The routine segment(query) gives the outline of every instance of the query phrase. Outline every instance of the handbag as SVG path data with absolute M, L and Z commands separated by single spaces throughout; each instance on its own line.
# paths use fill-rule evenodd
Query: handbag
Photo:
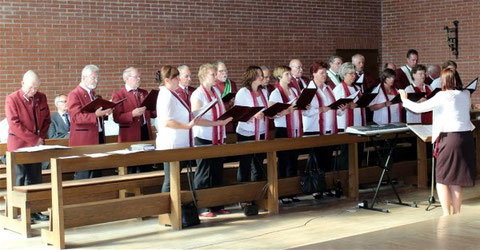
M 181 207 L 182 215 L 182 228 L 185 228 L 200 224 L 200 222 L 197 203 L 196 194 L 195 190 L 193 188 L 191 174 L 192 176 L 192 171 L 191 164 L 192 163 L 188 162 L 187 167 L 187 176 L 190 189 L 192 193 L 192 197 L 193 201 L 189 203 L 184 204 L 183 203 Z
M 304 174 L 301 179 L 301 189 L 304 194 L 323 193 L 326 189 L 326 184 L 325 175 L 324 171 L 319 169 L 318 164 L 315 153 L 312 149 L 309 155 L 305 169 Z

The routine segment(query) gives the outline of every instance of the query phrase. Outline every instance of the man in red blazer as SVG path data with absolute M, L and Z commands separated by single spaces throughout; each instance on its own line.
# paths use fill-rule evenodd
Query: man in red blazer
M 153 140 L 150 119 L 156 117 L 156 112 L 148 110 L 144 106 L 140 106 L 148 94 L 148 91 L 140 88 L 141 78 L 139 71 L 133 67 L 129 67 L 123 71 L 123 79 L 125 83 L 125 87 L 112 94 L 112 101 L 116 102 L 126 98 L 126 100 L 116 106 L 113 112 L 114 121 L 119 124 L 119 129 L 118 142 L 125 142 L 146 141 Z M 151 170 L 150 166 L 142 166 L 140 167 L 128 167 L 128 173 L 143 172 Z
M 352 64 L 354 64 L 356 71 L 356 77 L 355 84 L 356 84 L 362 87 L 363 92 L 370 92 L 373 88 L 379 84 L 369 73 L 364 71 L 365 61 L 365 57 L 360 54 L 356 54 L 352 56 Z
M 302 62 L 298 59 L 292 59 L 289 64 L 289 66 L 291 69 L 292 78 L 291 79 L 290 86 L 295 88 L 298 92 L 299 94 L 304 87 L 305 88 L 307 87 L 309 83 L 309 79 L 303 76 L 303 67 Z
M 196 88 L 190 86 L 191 82 L 191 72 L 188 66 L 186 65 L 181 65 L 177 67 L 177 68 L 179 72 L 179 87 L 174 91 L 190 106 L 191 106 L 190 102 L 190 98 L 193 92 Z
M 50 115 L 50 111 L 47 102 L 46 95 L 38 91 L 40 84 L 39 76 L 33 71 L 29 70 L 24 74 L 21 88 L 7 96 L 5 104 L 5 111 L 7 120 L 9 127 L 8 131 L 7 150 L 11 152 L 21 148 L 43 145 L 51 122 Z M 33 163 L 31 164 L 17 164 L 15 167 L 15 185 L 20 186 L 42 183 L 42 177 L 41 170 L 42 163 Z M 35 213 L 30 215 L 32 220 L 48 220 L 48 216 L 39 213 Z
M 92 113 L 81 111 L 81 108 L 96 98 L 95 90 L 98 84 L 99 76 L 99 68 L 95 65 L 88 65 L 83 68 L 80 84 L 68 94 L 67 100 L 68 108 L 70 115 L 70 133 L 69 144 L 70 146 L 93 145 L 105 143 L 104 122 L 104 116 L 107 116 L 112 113 L 112 109 L 103 110 L 101 107 Z M 101 176 L 101 171 L 77 171 L 75 174 L 75 179 L 83 179 Z
M 396 70 L 396 76 L 394 82 L 394 87 L 398 89 L 403 89 L 413 83 L 413 81 L 411 73 L 413 67 L 417 65 L 418 61 L 418 52 L 413 49 L 409 49 L 406 54 L 407 58 L 407 64 L 401 67 Z

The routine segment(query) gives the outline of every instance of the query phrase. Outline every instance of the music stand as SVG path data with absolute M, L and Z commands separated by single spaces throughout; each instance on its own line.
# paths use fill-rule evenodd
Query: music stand
M 393 154 L 400 134 L 408 131 L 409 130 L 404 123 L 392 123 L 385 125 L 376 125 L 352 127 L 347 128 L 346 132 L 362 136 L 367 136 L 372 143 L 374 147 L 381 164 L 379 167 L 382 168 L 382 172 L 376 188 L 375 193 L 370 206 L 368 205 L 368 201 L 364 199 L 363 204 L 359 204 L 358 208 L 381 212 L 389 213 L 389 209 L 377 208 L 374 207 L 383 181 L 386 176 L 387 182 L 391 187 L 398 201 L 399 202 L 387 202 L 393 204 L 412 207 L 418 207 L 416 203 L 411 204 L 402 202 L 402 201 L 395 187 L 390 178 L 389 173 L 393 165 Z M 392 140 L 385 140 L 385 149 L 381 150 L 380 141 L 373 138 L 378 137 L 386 133 L 395 133 L 395 138 Z
M 419 137 L 422 141 L 426 143 L 431 142 L 432 136 L 432 125 L 407 125 L 408 128 Z M 436 202 L 434 195 L 434 191 L 435 169 L 435 159 L 434 155 L 435 147 L 432 147 L 432 151 L 431 180 L 431 192 L 428 200 L 429 204 L 425 210 L 427 211 L 431 211 L 430 207 Z

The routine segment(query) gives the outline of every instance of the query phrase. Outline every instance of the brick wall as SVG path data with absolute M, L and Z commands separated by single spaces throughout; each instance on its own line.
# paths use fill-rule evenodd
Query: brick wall
M 441 0 L 431 1 L 406 0 L 402 1 L 394 0 L 385 0 L 381 2 L 382 10 L 382 50 L 383 62 L 393 62 L 399 66 L 404 65 L 406 51 L 411 48 L 418 49 L 421 64 L 441 64 L 447 60 L 455 60 L 458 65 L 458 69 L 464 83 L 468 83 L 480 74 L 480 23 L 479 19 L 480 13 L 480 1 Z M 446 33 L 444 26 L 454 27 L 452 21 L 459 20 L 459 58 L 455 59 L 446 42 Z M 476 92 L 473 98 L 472 103 L 480 103 L 480 92 Z
M 41 77 L 41 91 L 46 92 L 53 110 L 53 97 L 58 93 L 67 93 L 79 83 L 81 70 L 84 65 L 94 63 L 101 67 L 101 81 L 97 90 L 101 95 L 109 97 L 113 91 L 122 86 L 121 73 L 127 66 L 139 67 L 143 76 L 141 84 L 148 89 L 154 87 L 154 73 L 162 65 L 169 64 L 176 65 L 185 63 L 191 65 L 195 74 L 202 63 L 224 60 L 229 68 L 231 78 L 238 82 L 242 69 L 252 64 L 273 66 L 286 63 L 293 58 L 300 58 L 307 67 L 315 60 L 324 60 L 337 49 L 380 49 L 380 0 L 361 1 L 355 0 L 327 1 L 307 0 L 289 1 L 285 0 L 247 1 L 210 0 L 184 1 L 118 0 L 114 1 L 100 0 L 50 0 L 40 1 L 32 0 L 12 1 L 0 0 L 0 118 L 4 117 L 4 102 L 6 95 L 19 87 L 22 75 L 28 68 L 37 71 Z

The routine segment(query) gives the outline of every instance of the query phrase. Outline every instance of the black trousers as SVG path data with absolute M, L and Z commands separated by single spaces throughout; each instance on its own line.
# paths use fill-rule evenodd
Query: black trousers
M 277 152 L 278 164 L 277 163 L 278 173 L 278 178 L 283 178 L 297 176 L 298 158 L 298 150 L 289 150 L 287 151 L 281 151 Z M 286 128 L 276 127 L 275 130 L 275 138 L 288 138 L 288 132 Z
M 102 176 L 102 174 L 101 170 L 87 170 L 85 171 L 76 171 L 74 177 L 75 180 L 86 179 L 100 177 Z M 99 144 L 105 144 L 104 137 L 104 132 L 99 132 Z
M 34 163 L 30 164 L 19 164 L 15 165 L 16 179 L 16 185 L 19 186 L 23 186 L 42 183 L 42 164 L 40 163 Z
M 164 172 L 165 176 L 164 177 L 164 181 L 162 187 L 161 192 L 170 192 L 170 169 L 169 162 L 164 162 L 163 164 L 164 168 Z M 189 161 L 181 161 L 180 164 L 180 171 L 184 168 L 188 166 L 189 163 L 192 163 Z
M 317 160 L 319 169 L 323 170 L 325 172 L 332 170 L 333 162 L 333 151 L 338 147 L 336 146 L 326 146 L 324 147 L 320 147 L 312 148 L 314 154 Z M 319 135 L 319 132 L 304 132 L 304 135 Z M 311 157 L 310 153 L 309 155 L 309 159 Z M 318 138 L 321 139 L 321 137 Z
M 208 159 L 197 159 L 197 167 L 195 172 L 193 184 L 195 189 L 203 189 L 221 186 L 223 183 L 223 158 L 212 158 Z M 211 141 L 195 137 L 194 142 L 196 146 L 207 145 L 212 145 Z M 217 211 L 224 208 L 222 206 L 209 208 L 213 211 Z
M 149 172 L 153 170 L 153 165 L 151 164 L 146 165 L 132 166 L 127 168 L 127 172 L 128 174 L 145 172 Z M 141 126 L 141 141 L 146 141 L 150 140 L 149 134 L 148 131 L 148 125 L 147 123 Z
M 264 180 L 265 174 L 263 168 L 263 161 L 266 156 L 264 153 L 256 153 L 258 154 L 241 155 L 239 161 L 239 168 L 237 174 L 237 182 L 259 181 Z M 244 136 L 237 133 L 237 142 L 254 141 L 256 136 Z M 260 140 L 264 140 L 265 134 L 260 135 Z

